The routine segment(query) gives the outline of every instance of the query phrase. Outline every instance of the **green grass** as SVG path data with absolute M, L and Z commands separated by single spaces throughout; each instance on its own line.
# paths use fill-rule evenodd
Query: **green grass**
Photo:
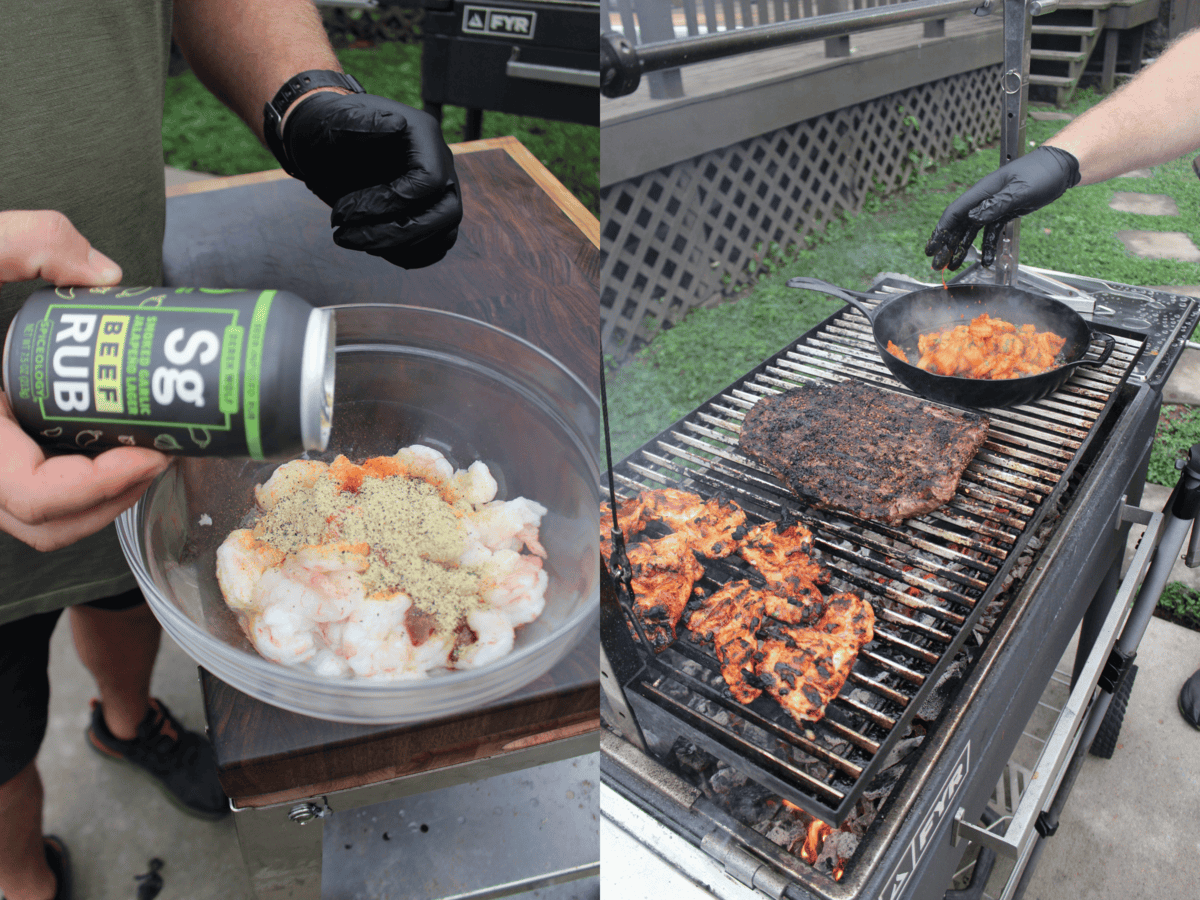
M 167 80 L 163 130 L 164 157 L 167 164 L 183 169 L 231 176 L 279 167 L 277 162 L 240 120 L 203 87 L 190 70 Z M 598 214 L 599 128 L 494 112 L 484 112 L 482 138 L 514 135 L 594 214 Z M 420 44 L 385 43 L 371 49 L 339 49 L 336 54 L 346 71 L 354 75 L 368 91 L 421 109 Z M 446 106 L 441 127 L 447 142 L 460 142 L 466 110 Z
M 1157 605 L 1160 610 L 1165 610 L 1173 621 L 1196 630 L 1200 630 L 1200 594 L 1181 582 L 1171 582 L 1165 587 Z
M 753 286 L 734 302 L 693 312 L 610 375 L 609 397 L 615 459 L 619 459 L 790 342 L 841 305 L 822 295 L 785 288 L 786 279 L 795 275 L 815 276 L 852 290 L 867 288 L 879 272 L 899 272 L 930 283 L 939 281 L 922 250 L 936 222 L 950 201 L 998 165 L 998 149 L 991 147 L 966 152 L 958 158 L 923 168 L 904 190 L 887 196 L 871 195 L 859 216 L 835 219 L 805 247 L 787 255 L 766 247 Z M 1200 246 L 1200 187 L 1188 157 L 1155 168 L 1151 179 L 1115 179 L 1103 184 L 1075 188 L 1051 205 L 1022 219 L 1021 261 L 1031 265 L 1138 285 L 1200 284 L 1200 265 L 1167 260 L 1148 260 L 1130 256 L 1114 235 L 1123 229 L 1182 231 Z M 1167 194 L 1175 198 L 1182 214 L 1165 226 L 1161 218 L 1112 211 L 1107 204 L 1117 190 Z M 1027 140 L 1041 144 L 1066 123 L 1027 121 Z M 1077 115 L 1101 99 L 1094 92 L 1082 91 L 1066 111 Z
M 1156 431 L 1147 478 L 1152 483 L 1172 487 L 1178 482 L 1179 473 L 1175 466 L 1176 460 L 1186 457 L 1189 447 L 1200 441 L 1200 408 L 1167 405 L 1163 407 Z

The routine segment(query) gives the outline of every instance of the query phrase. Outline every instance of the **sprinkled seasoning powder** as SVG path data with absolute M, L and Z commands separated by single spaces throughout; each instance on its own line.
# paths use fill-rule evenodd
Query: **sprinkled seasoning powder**
M 402 475 L 363 478 L 356 490 L 343 490 L 343 480 L 331 468 L 310 487 L 302 487 L 279 499 L 275 506 L 258 520 L 253 531 L 254 537 L 290 555 L 305 546 L 343 542 L 369 544 L 369 566 L 361 576 L 368 595 L 401 591 L 409 596 L 418 610 L 434 617 L 438 632 L 449 634 L 471 610 L 482 607 L 480 573 L 457 562 L 467 547 L 462 518 L 471 507 L 463 501 L 449 503 L 437 488 L 421 479 Z

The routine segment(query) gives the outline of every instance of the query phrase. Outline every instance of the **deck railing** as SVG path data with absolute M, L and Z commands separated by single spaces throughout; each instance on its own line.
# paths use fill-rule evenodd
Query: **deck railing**
M 650 48 L 668 56 L 673 55 L 672 42 L 688 43 L 689 39 L 702 38 L 730 45 L 730 52 L 744 52 L 732 46 L 751 47 L 760 40 L 764 46 L 824 40 L 826 57 L 835 58 L 849 57 L 851 33 L 905 21 L 924 20 L 925 38 L 944 36 L 946 15 L 978 6 L 983 13 L 992 0 L 794 0 L 600 0 L 602 27 L 634 45 L 654 45 Z M 647 79 L 652 99 L 678 98 L 684 95 L 681 69 L 647 66 Z M 883 7 L 892 7 L 896 10 L 882 13 Z M 797 20 L 811 20 L 800 26 Z

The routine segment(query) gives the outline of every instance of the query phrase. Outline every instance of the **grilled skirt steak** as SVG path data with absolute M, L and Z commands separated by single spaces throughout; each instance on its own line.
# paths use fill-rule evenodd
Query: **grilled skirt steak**
M 961 475 L 987 437 L 987 418 L 850 380 L 838 384 L 812 383 L 760 400 L 745 416 L 738 445 L 743 453 L 766 466 L 806 503 L 892 524 L 932 511 L 952 499 Z

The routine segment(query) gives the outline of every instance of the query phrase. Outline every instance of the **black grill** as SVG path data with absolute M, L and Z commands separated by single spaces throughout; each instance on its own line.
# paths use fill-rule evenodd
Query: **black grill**
M 622 687 L 652 719 L 665 714 L 680 734 L 818 818 L 840 825 L 885 764 L 919 709 L 929 700 L 966 640 L 1002 612 L 1004 592 L 1025 549 L 1062 495 L 1142 353 L 1144 337 L 1118 328 L 1105 328 L 1117 341 L 1113 355 L 1102 368 L 1081 368 L 1063 388 L 1041 402 L 1009 410 L 986 410 L 991 422 L 987 441 L 968 468 L 952 501 L 930 514 L 895 526 L 802 506 L 779 481 L 737 451 L 741 419 L 759 398 L 810 381 L 864 380 L 886 390 L 907 392 L 886 370 L 862 315 L 848 310 L 827 320 L 627 457 L 612 472 L 618 498 L 664 485 L 736 500 L 754 523 L 794 515 L 813 531 L 819 558 L 834 574 L 829 591 L 854 590 L 871 600 L 876 612 L 875 639 L 861 650 L 848 681 L 821 721 L 801 728 L 767 695 L 744 707 L 728 694 L 711 646 L 693 637 L 680 623 L 678 641 L 657 657 L 644 640 L 630 641 L 624 629 L 606 629 L 605 646 L 609 655 L 635 656 L 620 668 L 636 672 Z M 707 562 L 699 586 L 707 594 L 732 579 L 757 577 L 737 557 Z
M 599 86 L 597 46 L 599 0 L 423 0 L 422 94 L 425 110 L 440 118 L 444 104 L 468 108 L 465 140 L 479 139 L 482 109 L 598 126 Z

